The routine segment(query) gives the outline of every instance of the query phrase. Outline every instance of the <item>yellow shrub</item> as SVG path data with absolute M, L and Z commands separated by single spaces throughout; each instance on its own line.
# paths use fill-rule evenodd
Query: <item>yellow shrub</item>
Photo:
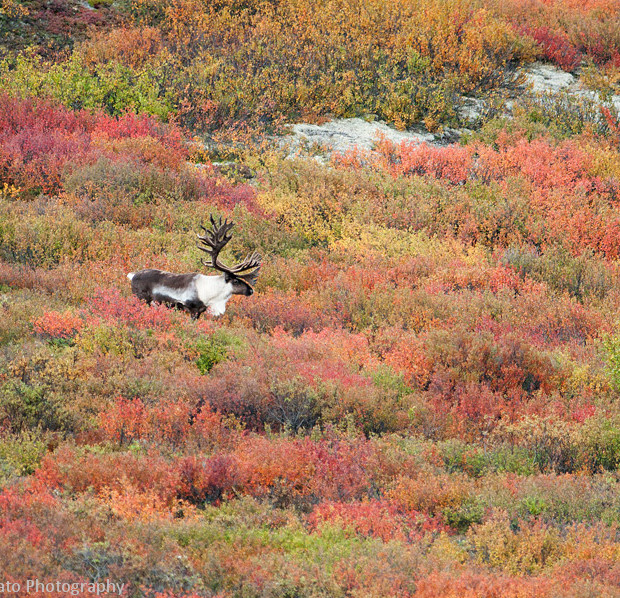
M 559 536 L 558 531 L 538 522 L 525 525 L 520 529 L 514 530 L 506 512 L 498 509 L 486 522 L 473 526 L 468 533 L 468 538 L 476 550 L 478 562 L 495 568 L 502 569 L 513 574 L 523 575 L 538 573 L 552 566 L 560 560 L 564 554 L 565 547 Z
M 464 476 L 441 474 L 436 476 L 425 473 L 414 478 L 401 476 L 396 481 L 387 494 L 388 499 L 393 501 L 405 509 L 424 512 L 433 515 L 439 513 L 444 507 L 458 508 L 469 495 L 473 488 L 473 482 Z

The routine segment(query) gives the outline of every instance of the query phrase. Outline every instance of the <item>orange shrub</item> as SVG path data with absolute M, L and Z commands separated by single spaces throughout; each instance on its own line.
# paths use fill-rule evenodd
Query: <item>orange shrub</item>
M 320 532 L 322 526 L 327 523 L 340 525 L 345 528 L 350 528 L 355 534 L 380 538 L 384 541 L 396 540 L 404 542 L 420 540 L 424 533 L 443 530 L 444 527 L 439 518 L 430 518 L 423 514 L 412 510 L 404 511 L 400 509 L 393 503 L 386 500 L 366 500 L 352 503 L 330 501 L 319 503 L 308 517 L 308 521 L 312 529 Z
M 73 337 L 84 325 L 84 321 L 78 316 L 70 312 L 66 312 L 62 313 L 53 311 L 49 311 L 34 320 L 33 325 L 34 332 L 46 338 L 61 339 L 67 339 Z
M 393 177 L 404 176 L 421 176 L 427 174 L 439 179 L 455 184 L 463 184 L 469 179 L 474 165 L 473 155 L 475 151 L 472 146 L 464 146 L 452 145 L 445 147 L 438 147 L 423 143 L 410 142 L 404 141 L 397 145 L 381 135 L 377 139 L 375 151 L 369 152 L 363 152 L 356 148 L 343 154 L 334 153 L 333 160 L 337 165 L 352 166 L 357 168 L 370 166 L 388 171 Z
M 422 512 L 430 516 L 439 515 L 445 507 L 458 508 L 464 500 L 474 492 L 474 484 L 464 476 L 431 475 L 424 473 L 414 477 L 399 476 L 386 494 L 387 499 L 401 508 L 409 512 Z
M 137 491 L 142 492 L 153 490 L 164 500 L 169 501 L 174 498 L 174 490 L 179 482 L 178 472 L 160 456 L 156 454 L 139 457 L 130 453 L 88 454 L 78 455 L 75 450 L 65 447 L 44 458 L 39 469 L 34 476 L 34 484 L 49 488 L 61 488 L 74 493 L 82 493 L 90 489 L 98 493 L 105 489 L 109 492 L 112 488 L 121 492 L 128 483 Z

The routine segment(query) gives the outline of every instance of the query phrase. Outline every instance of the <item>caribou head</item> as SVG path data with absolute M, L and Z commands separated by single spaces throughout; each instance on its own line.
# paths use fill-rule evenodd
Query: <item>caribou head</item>
M 219 254 L 231 239 L 234 223 L 220 217 L 217 221 L 210 215 L 210 229 L 202 225 L 203 235 L 197 234 L 198 242 L 197 247 L 209 255 L 209 261 L 201 261 L 204 265 L 222 273 L 214 276 L 208 276 L 198 273 L 176 274 L 154 269 L 147 269 L 128 274 L 134 294 L 148 303 L 155 301 L 189 312 L 193 319 L 198 319 L 203 312 L 208 309 L 212 315 L 216 316 L 224 313 L 227 302 L 233 294 L 249 296 L 253 294 L 261 263 L 261 257 L 256 251 L 238 264 L 231 267 L 227 266 L 220 261 Z

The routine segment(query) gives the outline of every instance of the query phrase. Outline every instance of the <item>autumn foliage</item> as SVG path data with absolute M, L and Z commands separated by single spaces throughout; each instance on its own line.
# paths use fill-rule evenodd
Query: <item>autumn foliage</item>
M 35 578 L 82 585 L 104 579 L 126 584 L 123 596 L 152 598 L 317 597 L 495 598 L 617 596 L 620 585 L 619 497 L 620 287 L 620 128 L 612 97 L 619 92 L 618 0 L 423 0 L 228 1 L 38 2 L 23 3 L 0 2 L 0 229 L 0 571 L 12 584 Z M 174 272 L 205 271 L 193 236 L 211 213 L 235 220 L 235 236 L 224 252 L 230 262 L 256 249 L 265 257 L 254 296 L 231 298 L 224 316 L 193 321 L 185 313 L 133 297 L 126 273 L 151 266 Z M 289 155 L 274 137 L 286 122 L 334 117 L 380 118 L 401 129 L 416 125 L 447 133 L 441 144 L 397 143 L 378 136 L 372 149 L 353 148 L 319 160 Z M 535 96 L 518 87 L 517 67 L 542 59 L 574 73 L 599 96 L 587 108 L 559 96 Z M 463 126 L 463 95 L 486 100 L 486 109 L 455 144 L 448 127 Z M 514 111 L 508 117 L 504 95 L 513 93 Z

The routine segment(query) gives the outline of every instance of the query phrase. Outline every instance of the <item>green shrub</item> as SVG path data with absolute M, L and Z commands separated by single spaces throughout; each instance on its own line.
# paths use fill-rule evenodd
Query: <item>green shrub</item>
M 525 516 L 529 515 L 535 517 L 539 516 L 549 508 L 546 502 L 543 498 L 536 496 L 527 496 L 521 500 L 518 509 Z
M 0 478 L 4 477 L 9 478 L 13 476 L 23 476 L 32 474 L 39 464 L 42 458 L 47 452 L 46 440 L 40 429 L 24 430 L 19 433 L 5 436 L 0 438 Z
M 516 423 L 500 423 L 493 432 L 494 438 L 503 439 L 508 444 L 508 439 L 510 444 L 528 452 L 534 464 L 544 472 L 566 473 L 575 472 L 579 465 L 580 449 L 575 432 L 575 426 L 571 423 L 552 416 L 545 417 L 537 415 L 524 417 Z
M 73 54 L 67 61 L 55 63 L 47 62 L 34 53 L 22 53 L 14 60 L 5 59 L 0 64 L 0 87 L 9 94 L 24 97 L 42 97 L 55 100 L 75 110 L 85 109 L 90 110 L 102 109 L 112 115 L 120 115 L 128 110 L 138 113 L 147 113 L 166 119 L 170 113 L 171 103 L 166 97 L 165 84 L 165 73 L 155 68 L 147 67 L 140 71 L 135 71 L 128 67 L 113 61 L 88 67 L 78 54 Z
M 511 473 L 522 476 L 528 476 L 533 475 L 539 472 L 539 468 L 536 462 L 534 454 L 528 448 L 516 446 L 502 445 L 492 449 L 488 453 L 489 466 L 491 471 Z
M 319 394 L 309 386 L 307 381 L 299 377 L 288 380 L 273 380 L 270 389 L 272 400 L 268 410 L 268 423 L 274 423 L 282 429 L 290 430 L 295 432 L 301 429 L 311 430 L 318 421 L 320 415 Z
M 603 338 L 603 346 L 606 353 L 607 363 L 607 368 L 612 384 L 616 391 L 620 391 L 620 336 L 617 335 L 613 336 L 609 335 Z
M 442 513 L 448 525 L 460 533 L 464 533 L 474 524 L 480 524 L 483 520 L 485 510 L 485 506 L 479 498 L 473 497 L 465 500 L 457 507 L 447 507 L 443 509 Z
M 438 444 L 447 471 L 451 473 L 459 471 L 463 471 L 475 477 L 482 475 L 488 468 L 488 461 L 484 453 L 478 447 L 470 445 L 458 439 L 451 439 Z
M 59 430 L 72 428 L 72 416 L 64 410 L 62 398 L 44 385 L 33 385 L 17 380 L 11 380 L 0 387 L 0 420 L 6 428 L 15 433 L 20 433 L 31 429 L 40 428 L 44 430 Z
M 532 247 L 509 246 L 502 254 L 501 262 L 517 269 L 521 274 L 546 283 L 554 290 L 561 292 L 567 292 L 572 296 L 581 301 L 589 297 L 603 298 L 611 291 L 617 288 L 619 282 L 617 274 L 611 269 L 605 259 L 596 255 L 591 250 L 587 250 L 576 256 L 572 255 L 566 248 L 558 246 L 552 247 L 542 252 Z
M 592 471 L 603 469 L 614 471 L 620 467 L 620 416 L 616 415 L 611 417 L 605 415 L 588 418 L 584 423 L 579 433 L 581 439 L 580 450 L 585 465 Z
M 198 356 L 195 361 L 197 367 L 202 375 L 207 374 L 218 363 L 225 359 L 228 351 L 228 343 L 221 336 L 213 335 L 205 339 L 201 339 L 195 343 L 194 348 L 197 352 Z
M 522 96 L 515 107 L 515 118 L 518 124 L 524 124 L 527 129 L 541 125 L 556 139 L 562 139 L 578 135 L 588 128 L 600 133 L 605 132 L 605 126 L 600 111 L 598 102 L 585 96 L 578 96 L 567 91 L 556 93 L 548 92 Z

